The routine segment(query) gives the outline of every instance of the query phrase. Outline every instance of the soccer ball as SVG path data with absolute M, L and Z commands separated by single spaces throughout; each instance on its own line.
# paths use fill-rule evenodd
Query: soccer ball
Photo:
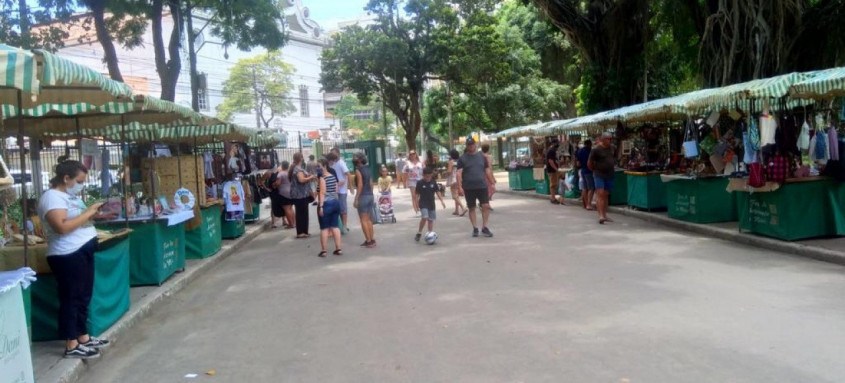
M 424 238 L 425 239 L 425 243 L 429 245 L 433 245 L 437 240 L 438 239 L 438 235 L 436 232 L 432 231 L 426 234 Z

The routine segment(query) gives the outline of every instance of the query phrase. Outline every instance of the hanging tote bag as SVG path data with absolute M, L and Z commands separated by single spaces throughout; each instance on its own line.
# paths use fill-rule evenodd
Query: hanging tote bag
M 699 156 L 698 145 L 696 137 L 696 131 L 693 122 L 690 120 L 688 120 L 685 130 L 684 135 L 684 141 L 682 145 L 683 153 L 686 158 L 695 158 Z
M 748 186 L 755 188 L 757 188 L 765 186 L 766 182 L 764 171 L 762 165 L 758 162 L 748 164 L 749 174 Z

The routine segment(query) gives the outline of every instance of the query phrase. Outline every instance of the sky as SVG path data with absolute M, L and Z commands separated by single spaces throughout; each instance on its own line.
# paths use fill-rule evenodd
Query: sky
M 337 28 L 337 22 L 351 20 L 365 14 L 364 7 L 368 2 L 368 0 L 302 0 L 302 4 L 310 10 L 310 17 L 314 20 L 326 31 L 330 31 Z

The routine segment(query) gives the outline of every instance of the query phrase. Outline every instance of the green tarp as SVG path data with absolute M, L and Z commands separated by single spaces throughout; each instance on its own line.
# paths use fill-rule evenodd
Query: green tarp
M 103 244 L 95 254 L 95 273 L 94 290 L 89 308 L 88 329 L 92 335 L 97 336 L 109 329 L 124 314 L 128 311 L 130 304 L 129 271 L 129 255 L 130 239 L 116 239 Z M 57 320 L 58 316 L 59 304 L 55 277 L 51 274 L 39 274 L 37 282 L 31 286 L 32 292 L 32 340 L 37 341 L 59 340 Z
M 260 216 L 260 212 L 261 204 L 259 203 L 253 203 L 253 206 L 252 213 L 249 213 L 245 214 L 244 221 L 247 223 L 252 223 L 256 222 L 259 218 Z
M 194 229 L 185 233 L 186 239 L 186 259 L 200 259 L 209 257 L 221 249 L 222 245 L 221 216 L 221 205 L 214 205 L 209 207 L 200 209 L 201 221 L 200 225 Z
M 23 300 L 27 326 L 27 330 L 29 335 L 29 339 L 32 340 L 32 304 L 31 289 L 22 289 L 22 296 Z M 32 283 L 38 283 L 37 282 Z
M 729 180 L 723 176 L 718 178 L 707 178 L 674 180 L 665 183 L 667 201 L 668 215 L 671 218 L 694 223 L 712 223 L 737 221 L 736 199 L 734 195 L 726 191 Z
M 185 234 L 184 223 L 171 226 L 167 226 L 167 220 L 159 220 L 151 221 L 129 221 L 129 227 L 134 230 L 130 235 L 130 286 L 155 285 L 160 285 L 178 270 L 184 269 L 185 261 Z M 123 227 L 126 223 L 115 223 L 109 228 Z
M 834 212 L 831 203 L 832 196 L 842 187 L 831 180 L 820 180 L 807 182 L 785 183 L 777 191 L 751 193 L 737 192 L 737 204 L 740 230 L 788 241 L 837 235 L 836 223 L 837 218 L 843 214 L 841 210 Z
M 509 182 L 509 188 L 512 190 L 532 190 L 536 187 L 533 178 L 533 169 L 529 167 L 530 168 L 521 168 L 514 170 L 508 170 Z
M 665 187 L 660 177 L 660 174 L 654 173 L 644 173 L 643 175 L 627 173 L 627 189 L 628 193 L 627 200 L 628 205 L 639 209 L 650 210 L 661 209 L 666 208 L 666 196 Z
M 614 182 L 614 186 L 612 191 L 611 191 L 609 203 L 611 206 L 626 205 L 628 204 L 627 176 L 622 170 L 621 170 L 615 172 Z
M 227 221 L 221 217 L 221 233 L 223 239 L 235 239 L 241 237 L 245 232 L 245 224 L 244 220 L 232 221 Z

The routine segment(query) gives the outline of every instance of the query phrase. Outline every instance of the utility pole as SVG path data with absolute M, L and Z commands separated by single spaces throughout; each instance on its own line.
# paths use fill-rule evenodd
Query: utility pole
M 256 121 L 256 125 L 257 129 L 262 129 L 261 118 L 261 112 L 259 95 L 257 77 L 256 73 L 255 66 L 252 66 L 253 87 L 255 99 Z
M 187 42 L 189 54 L 190 72 L 191 100 L 192 109 L 197 112 L 200 112 L 199 104 L 197 62 L 197 54 L 195 48 L 195 38 L 196 38 L 193 27 L 192 5 L 190 0 L 185 0 L 186 7 L 185 16 L 186 14 L 187 36 Z
M 452 113 L 452 96 L 449 84 L 449 82 L 446 82 L 447 101 L 448 101 L 447 107 L 448 125 L 449 144 L 448 147 L 450 151 L 453 149 L 454 138 L 453 136 Z

